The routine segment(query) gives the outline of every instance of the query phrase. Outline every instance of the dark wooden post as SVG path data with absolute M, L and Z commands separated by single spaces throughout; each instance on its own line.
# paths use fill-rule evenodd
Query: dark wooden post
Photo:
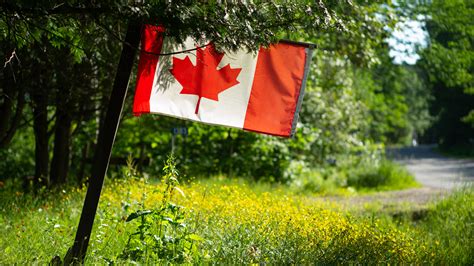
M 128 87 L 129 80 L 137 49 L 140 41 L 141 31 L 141 25 L 134 21 L 130 21 L 128 25 L 126 36 L 117 70 L 109 103 L 104 123 L 99 134 L 97 146 L 95 152 L 91 175 L 78 227 L 73 246 L 69 250 L 64 259 L 64 264 L 68 265 L 72 263 L 82 263 L 85 257 L 97 209 L 101 191 L 108 166 L 112 149 L 119 123 L 122 110 Z

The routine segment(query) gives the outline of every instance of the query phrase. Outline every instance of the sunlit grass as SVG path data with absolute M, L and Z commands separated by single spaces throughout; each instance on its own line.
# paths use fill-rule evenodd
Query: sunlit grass
M 189 258 L 189 262 L 197 263 L 210 262 L 226 264 L 231 263 L 282 263 L 305 264 L 317 262 L 325 264 L 344 263 L 437 263 L 472 264 L 472 235 L 474 193 L 472 189 L 466 189 L 433 206 L 424 219 L 414 222 L 410 220 L 400 221 L 385 215 L 361 215 L 360 210 L 353 212 L 335 203 L 315 199 L 315 195 L 302 195 L 281 185 L 254 184 L 243 181 L 230 181 L 220 178 L 181 184 L 185 196 L 175 192 L 174 199 L 187 210 L 187 225 L 190 231 L 204 239 L 199 244 L 199 255 Z M 1 194 L 0 213 L 0 264 L 16 264 L 46 263 L 56 255 L 63 256 L 73 239 L 80 213 L 85 189 L 67 189 L 53 193 L 45 193 L 40 198 L 17 192 L 14 186 L 8 184 Z M 137 224 L 125 222 L 126 217 L 135 210 L 154 207 L 161 202 L 162 187 L 157 180 L 120 179 L 113 181 L 108 179 L 103 192 L 86 263 L 105 264 L 109 261 L 122 262 L 118 258 L 126 243 L 129 234 L 135 230 Z

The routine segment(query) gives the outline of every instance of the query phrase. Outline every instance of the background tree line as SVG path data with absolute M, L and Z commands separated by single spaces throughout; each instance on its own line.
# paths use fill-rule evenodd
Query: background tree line
M 452 16 L 457 12 L 473 12 L 470 2 L 446 1 L 411 7 L 377 1 L 326 1 L 286 3 L 228 3 L 161 1 L 131 4 L 127 1 L 108 1 L 94 2 L 66 1 L 61 4 L 54 4 L 47 1 L 3 1 L 1 5 L 0 34 L 1 51 L 6 63 L 1 74 L 0 109 L 0 179 L 33 177 L 35 183 L 51 186 L 67 182 L 82 182 L 89 173 L 90 161 L 106 109 L 127 20 L 132 19 L 164 25 L 169 36 L 179 42 L 187 36 L 199 38 L 203 33 L 221 49 L 235 49 L 241 46 L 253 50 L 283 38 L 313 42 L 317 45 L 296 137 L 290 140 L 260 135 L 226 128 L 203 125 L 165 117 L 149 116 L 134 118 L 131 114 L 132 88 L 129 94 L 112 158 L 123 158 L 131 154 L 149 174 L 160 169 L 165 156 L 170 152 L 171 128 L 178 126 L 188 126 L 189 134 L 186 138 L 178 136 L 176 153 L 187 175 L 207 175 L 222 174 L 286 182 L 303 169 L 350 167 L 376 158 L 385 144 L 408 144 L 415 133 L 428 141 L 436 141 L 446 146 L 468 144 L 472 146 L 473 129 L 472 62 L 472 21 L 457 21 L 470 16 Z M 422 58 L 416 66 L 396 65 L 392 62 L 386 41 L 400 16 L 415 18 L 420 14 L 424 14 L 430 36 L 429 46 L 420 53 Z

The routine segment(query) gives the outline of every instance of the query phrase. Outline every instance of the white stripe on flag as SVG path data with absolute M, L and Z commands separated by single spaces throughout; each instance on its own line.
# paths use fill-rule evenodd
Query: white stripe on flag
M 227 51 L 219 64 L 218 70 L 228 64 L 233 68 L 242 68 L 237 78 L 238 84 L 218 94 L 219 101 L 216 101 L 202 97 L 201 100 L 198 114 L 194 114 L 198 99 L 198 95 L 184 94 L 180 93 L 183 87 L 170 72 L 172 65 L 173 57 L 183 59 L 188 56 L 193 64 L 196 65 L 196 51 L 189 52 L 170 56 L 161 56 L 157 66 L 152 90 L 150 100 L 150 112 L 164 114 L 172 116 L 179 117 L 211 124 L 219 124 L 239 128 L 243 128 L 248 103 L 254 77 L 258 54 L 252 54 L 244 50 L 240 50 L 234 53 Z M 184 44 L 179 46 L 170 47 L 170 43 L 177 43 L 170 39 L 165 39 L 163 44 L 162 53 L 166 53 L 192 49 L 197 46 L 189 37 Z

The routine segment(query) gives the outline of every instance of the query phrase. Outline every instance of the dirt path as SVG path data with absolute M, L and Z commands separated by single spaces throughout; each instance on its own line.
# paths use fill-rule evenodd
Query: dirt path
M 440 200 L 447 196 L 450 190 L 425 187 L 421 188 L 416 188 L 403 190 L 379 192 L 361 195 L 343 197 L 339 196 L 334 196 L 318 198 L 317 200 L 325 202 L 336 202 L 338 205 L 351 210 L 369 210 L 378 212 L 379 211 L 392 213 L 408 212 L 413 213 L 422 211 L 427 209 L 430 203 Z
M 443 189 L 451 189 L 471 184 L 474 184 L 474 160 L 448 158 L 436 153 L 433 149 L 436 147 L 432 145 L 422 145 L 417 147 L 410 147 L 395 149 L 389 149 L 387 152 L 388 156 L 394 159 L 407 168 L 415 177 L 417 181 L 425 187 Z
M 410 147 L 394 149 L 389 149 L 387 152 L 388 157 L 393 159 L 404 166 L 414 175 L 416 179 L 423 187 L 419 188 L 396 191 L 382 192 L 352 197 L 329 197 L 324 200 L 334 201 L 353 208 L 358 206 L 362 208 L 368 204 L 380 205 L 380 209 L 395 211 L 404 209 L 405 210 L 417 211 L 425 209 L 427 205 L 431 202 L 439 200 L 449 194 L 453 189 L 468 185 L 474 185 L 474 160 L 458 159 L 448 158 L 439 154 L 434 151 L 435 146 L 431 145 L 423 145 L 416 147 Z

